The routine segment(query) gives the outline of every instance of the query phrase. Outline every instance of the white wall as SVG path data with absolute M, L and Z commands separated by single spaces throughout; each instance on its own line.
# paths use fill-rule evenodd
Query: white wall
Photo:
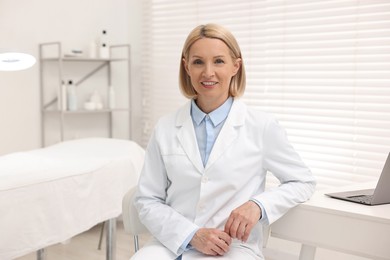
M 68 48 L 77 47 L 86 49 L 89 42 L 94 39 L 102 28 L 108 30 L 111 44 L 130 43 L 132 47 L 132 75 L 134 120 L 133 135 L 134 140 L 141 140 L 141 126 L 140 122 L 142 97 L 141 96 L 141 14 L 142 0 L 101 0 L 97 1 L 77 0 L 62 1 L 58 0 L 0 0 L 0 52 L 10 50 L 16 50 L 28 52 L 38 57 L 38 44 L 42 42 L 55 41 L 61 41 Z M 13 152 L 38 148 L 41 144 L 40 130 L 39 67 L 37 63 L 32 69 L 18 72 L 0 72 L 0 155 Z M 271 238 L 269 247 L 297 255 L 299 252 L 299 245 L 292 243 Z M 317 259 L 363 259 L 358 257 L 348 256 L 342 254 L 319 249 Z
M 77 0 L 69 0 L 65 1 L 55 0 L 0 0 L 0 51 L 22 51 L 30 53 L 38 58 L 38 44 L 42 42 L 59 41 L 63 43 L 64 49 L 79 48 L 86 50 L 90 42 L 104 29 L 108 30 L 109 41 L 112 44 L 132 43 L 132 55 L 133 85 L 139 85 L 139 63 L 136 61 L 140 46 L 140 37 L 133 34 L 140 34 L 140 9 L 141 1 L 133 0 L 101 0 L 97 1 Z M 33 149 L 40 147 L 41 143 L 39 76 L 39 63 L 29 70 L 14 72 L 0 72 L 0 155 L 16 151 Z M 140 95 L 140 91 L 135 88 L 134 95 Z M 139 109 L 139 104 L 135 103 L 132 107 Z M 141 102 L 139 98 L 134 98 L 134 102 Z M 135 125 L 140 118 L 135 116 Z M 136 139 L 138 134 L 136 133 L 132 136 Z M 139 111 L 135 111 L 135 115 L 140 114 Z
M 142 78 L 141 69 L 141 51 L 142 41 L 141 37 L 142 33 L 142 0 L 129 0 L 128 17 L 129 36 L 128 41 L 131 45 L 132 50 L 131 65 L 132 90 L 133 96 L 132 102 L 133 116 L 133 126 L 132 131 L 133 137 L 132 139 L 140 144 L 142 139 L 142 131 L 143 131 L 141 122 L 142 108 L 142 99 L 141 82 Z

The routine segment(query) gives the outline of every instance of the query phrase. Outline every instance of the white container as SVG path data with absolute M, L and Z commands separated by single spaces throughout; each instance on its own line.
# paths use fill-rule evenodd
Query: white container
M 102 99 L 97 90 L 94 90 L 94 91 L 90 98 L 90 102 L 95 104 L 95 109 L 98 110 L 102 109 L 103 107 Z
M 103 43 L 107 45 L 109 44 L 107 30 L 105 30 L 103 29 L 100 34 L 99 37 L 99 45 L 103 44 Z
M 104 43 L 103 42 L 100 46 L 99 51 L 99 58 L 105 59 L 109 59 L 110 54 L 109 53 L 109 47 Z
M 110 57 L 109 48 L 109 44 L 108 39 L 107 30 L 103 29 L 100 34 L 98 38 L 97 43 L 98 48 L 97 49 L 98 53 L 98 57 L 102 59 L 109 59 Z
M 114 109 L 116 108 L 116 104 L 115 91 L 113 86 L 109 86 L 108 93 L 108 105 L 109 109 Z
M 62 90 L 62 83 L 57 89 L 57 108 L 60 112 L 62 109 L 62 96 L 61 98 Z
M 96 104 L 90 101 L 88 101 L 84 103 L 84 106 L 85 110 L 92 111 L 92 110 L 96 110 Z
M 67 110 L 67 87 L 64 81 L 62 81 L 61 90 L 60 98 L 61 96 L 60 105 L 61 106 L 60 110 L 65 111 Z
M 77 98 L 76 87 L 71 80 L 69 82 L 68 80 L 67 93 L 67 100 L 68 110 L 71 111 L 76 111 L 78 107 L 77 106 Z

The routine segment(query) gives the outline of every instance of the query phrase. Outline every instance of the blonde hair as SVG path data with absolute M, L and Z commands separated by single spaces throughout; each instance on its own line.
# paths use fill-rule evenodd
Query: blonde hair
M 189 53 L 190 49 L 194 42 L 200 39 L 205 38 L 209 38 L 218 39 L 224 42 L 230 50 L 230 54 L 233 60 L 240 58 L 241 60 L 241 65 L 236 75 L 232 77 L 230 84 L 229 91 L 229 96 L 236 97 L 242 96 L 245 90 L 246 83 L 246 79 L 245 70 L 242 58 L 241 51 L 237 42 L 235 38 L 231 32 L 225 28 L 219 25 L 215 24 L 207 24 L 205 25 L 200 25 L 193 29 L 188 36 L 185 42 L 183 47 L 182 54 L 180 62 L 180 66 L 179 79 L 180 89 L 185 97 L 190 98 L 196 98 L 197 94 L 192 84 L 189 76 L 186 71 L 183 59 L 189 60 Z

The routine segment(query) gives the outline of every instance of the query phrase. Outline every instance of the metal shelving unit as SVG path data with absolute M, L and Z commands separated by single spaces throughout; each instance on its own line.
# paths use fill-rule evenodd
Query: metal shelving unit
M 39 45 L 40 67 L 40 88 L 41 110 L 41 133 L 42 147 L 44 147 L 46 135 L 45 122 L 49 114 L 57 115 L 59 120 L 60 141 L 65 141 L 66 123 L 66 117 L 77 115 L 108 114 L 108 129 L 109 137 L 113 138 L 113 120 L 112 122 L 113 113 L 120 112 L 128 112 L 128 136 L 131 140 L 132 117 L 131 100 L 132 95 L 131 90 L 131 66 L 130 57 L 131 49 L 129 44 L 115 45 L 109 46 L 110 50 L 110 59 L 79 57 L 62 57 L 62 46 L 60 42 L 47 42 Z M 81 109 L 73 111 L 59 109 L 58 103 L 62 101 L 62 93 L 61 89 L 64 78 L 64 63 L 79 63 L 92 68 L 90 71 L 82 75 L 74 84 L 77 88 L 81 87 L 82 83 L 96 74 L 96 73 L 104 68 L 108 68 L 106 76 L 107 92 L 106 94 L 108 98 L 108 87 L 112 82 L 112 63 L 122 62 L 127 68 L 127 83 L 128 101 L 127 107 L 111 109 L 105 108 L 98 110 L 87 110 Z M 49 88 L 54 86 L 46 86 L 45 80 L 45 73 L 46 65 L 57 69 L 56 89 L 57 96 L 48 101 L 45 100 L 45 91 Z M 117 58 L 113 56 L 114 52 L 119 52 L 121 57 Z M 51 108 L 57 105 L 57 108 Z

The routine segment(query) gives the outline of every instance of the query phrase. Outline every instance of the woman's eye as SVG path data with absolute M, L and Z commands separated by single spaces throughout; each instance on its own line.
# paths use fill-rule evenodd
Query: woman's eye
M 222 64 L 225 62 L 221 59 L 216 59 L 215 62 L 217 64 Z
M 203 62 L 199 59 L 197 59 L 193 61 L 193 64 L 198 65 L 203 64 Z

